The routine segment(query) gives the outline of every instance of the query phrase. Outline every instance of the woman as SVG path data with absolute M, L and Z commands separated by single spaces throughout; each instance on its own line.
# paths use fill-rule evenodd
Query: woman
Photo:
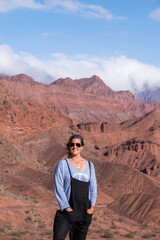
M 58 164 L 55 170 L 54 176 L 54 180 L 55 194 L 61 210 L 57 210 L 54 222 L 54 233 L 53 240 L 64 240 L 69 231 L 70 240 L 86 240 L 87 231 L 92 219 L 92 214 L 93 214 L 97 196 L 97 186 L 94 165 L 90 162 L 81 157 L 81 152 L 83 148 L 84 144 L 83 138 L 79 135 L 75 134 L 76 135 L 71 136 L 67 144 L 67 146 L 69 153 L 68 158 L 61 160 Z

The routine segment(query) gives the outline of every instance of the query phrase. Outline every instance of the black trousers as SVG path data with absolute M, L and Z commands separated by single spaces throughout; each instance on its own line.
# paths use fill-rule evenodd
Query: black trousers
M 85 240 L 86 238 L 87 233 L 89 225 L 91 224 L 92 218 L 92 214 L 88 214 L 83 212 L 78 212 L 72 211 L 74 212 L 67 212 L 66 210 L 60 211 L 62 210 L 58 210 L 56 213 L 55 217 L 53 230 L 54 234 L 53 236 L 53 240 L 64 240 L 68 233 L 69 231 L 69 234 L 70 240 Z

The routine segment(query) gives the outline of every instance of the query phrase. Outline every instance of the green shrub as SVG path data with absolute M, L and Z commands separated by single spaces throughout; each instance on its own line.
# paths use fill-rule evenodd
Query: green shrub
M 46 234 L 44 235 L 52 235 L 52 231 L 48 231 L 44 233 Z
M 22 235 L 24 235 L 30 232 L 26 230 L 23 231 L 20 231 L 21 236 Z
M 44 236 L 46 235 L 51 236 L 52 235 L 52 231 L 47 231 L 49 232 L 44 232 L 39 235 Z
M 31 216 L 27 216 L 29 217 L 25 218 L 26 223 L 27 222 L 31 222 L 32 220 Z
M 25 213 L 27 214 L 31 211 L 28 210 L 26 210 Z
M 108 230 L 106 230 L 103 236 L 103 238 L 113 238 L 113 234 Z

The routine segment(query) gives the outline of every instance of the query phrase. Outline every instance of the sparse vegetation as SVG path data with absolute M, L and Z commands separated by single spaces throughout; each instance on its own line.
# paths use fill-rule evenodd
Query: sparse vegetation
M 134 238 L 134 235 L 136 235 L 132 232 L 130 232 L 126 234 L 123 236 L 129 238 Z
M 92 230 L 90 229 L 88 229 L 88 234 L 89 236 L 92 232 Z
M 0 227 L 0 233 L 1 233 L 5 232 L 4 228 Z
M 93 221 L 97 221 L 97 217 L 95 217 L 97 216 L 93 217 Z
M 148 234 L 145 234 L 141 237 L 143 238 L 147 238 L 156 237 L 156 234 L 150 233 L 146 233 Z
M 25 213 L 27 214 L 31 211 L 28 210 L 26 210 Z
M 26 223 L 27 222 L 31 222 L 32 220 L 31 216 L 29 216 L 25 218 Z
M 11 230 L 13 228 L 11 226 L 7 226 L 8 230 Z
M 104 234 L 103 237 L 104 238 L 113 238 L 113 234 L 110 232 L 111 231 L 107 229 Z
M 123 218 L 119 218 L 118 220 L 119 222 L 123 222 Z
M 39 235 L 44 236 L 46 235 L 51 236 L 52 235 L 52 231 L 47 231 L 49 232 L 44 232 Z
M 46 226 L 46 224 L 42 222 L 43 223 L 39 223 L 38 228 L 45 228 Z
M 41 214 L 37 213 L 34 215 L 35 217 L 40 216 L 40 215 Z
M 94 231 L 96 233 L 102 233 L 103 232 L 103 228 L 102 230 L 101 228 Z
M 19 232 L 11 232 L 10 235 L 15 236 L 21 236 L 21 233 Z
M 149 225 L 145 224 L 144 223 L 143 228 L 147 228 L 148 226 Z
M 19 238 L 16 238 L 14 237 L 9 240 L 19 240 Z
M 22 235 L 24 235 L 30 232 L 26 230 L 23 231 L 20 231 L 21 236 Z
M 114 229 L 116 229 L 116 227 L 117 226 L 113 225 L 109 228 Z

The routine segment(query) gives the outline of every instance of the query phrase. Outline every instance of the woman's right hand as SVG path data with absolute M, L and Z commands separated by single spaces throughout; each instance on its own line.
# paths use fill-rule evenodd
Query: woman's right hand
M 68 212 L 72 212 L 74 210 L 70 207 L 67 207 L 65 210 Z

